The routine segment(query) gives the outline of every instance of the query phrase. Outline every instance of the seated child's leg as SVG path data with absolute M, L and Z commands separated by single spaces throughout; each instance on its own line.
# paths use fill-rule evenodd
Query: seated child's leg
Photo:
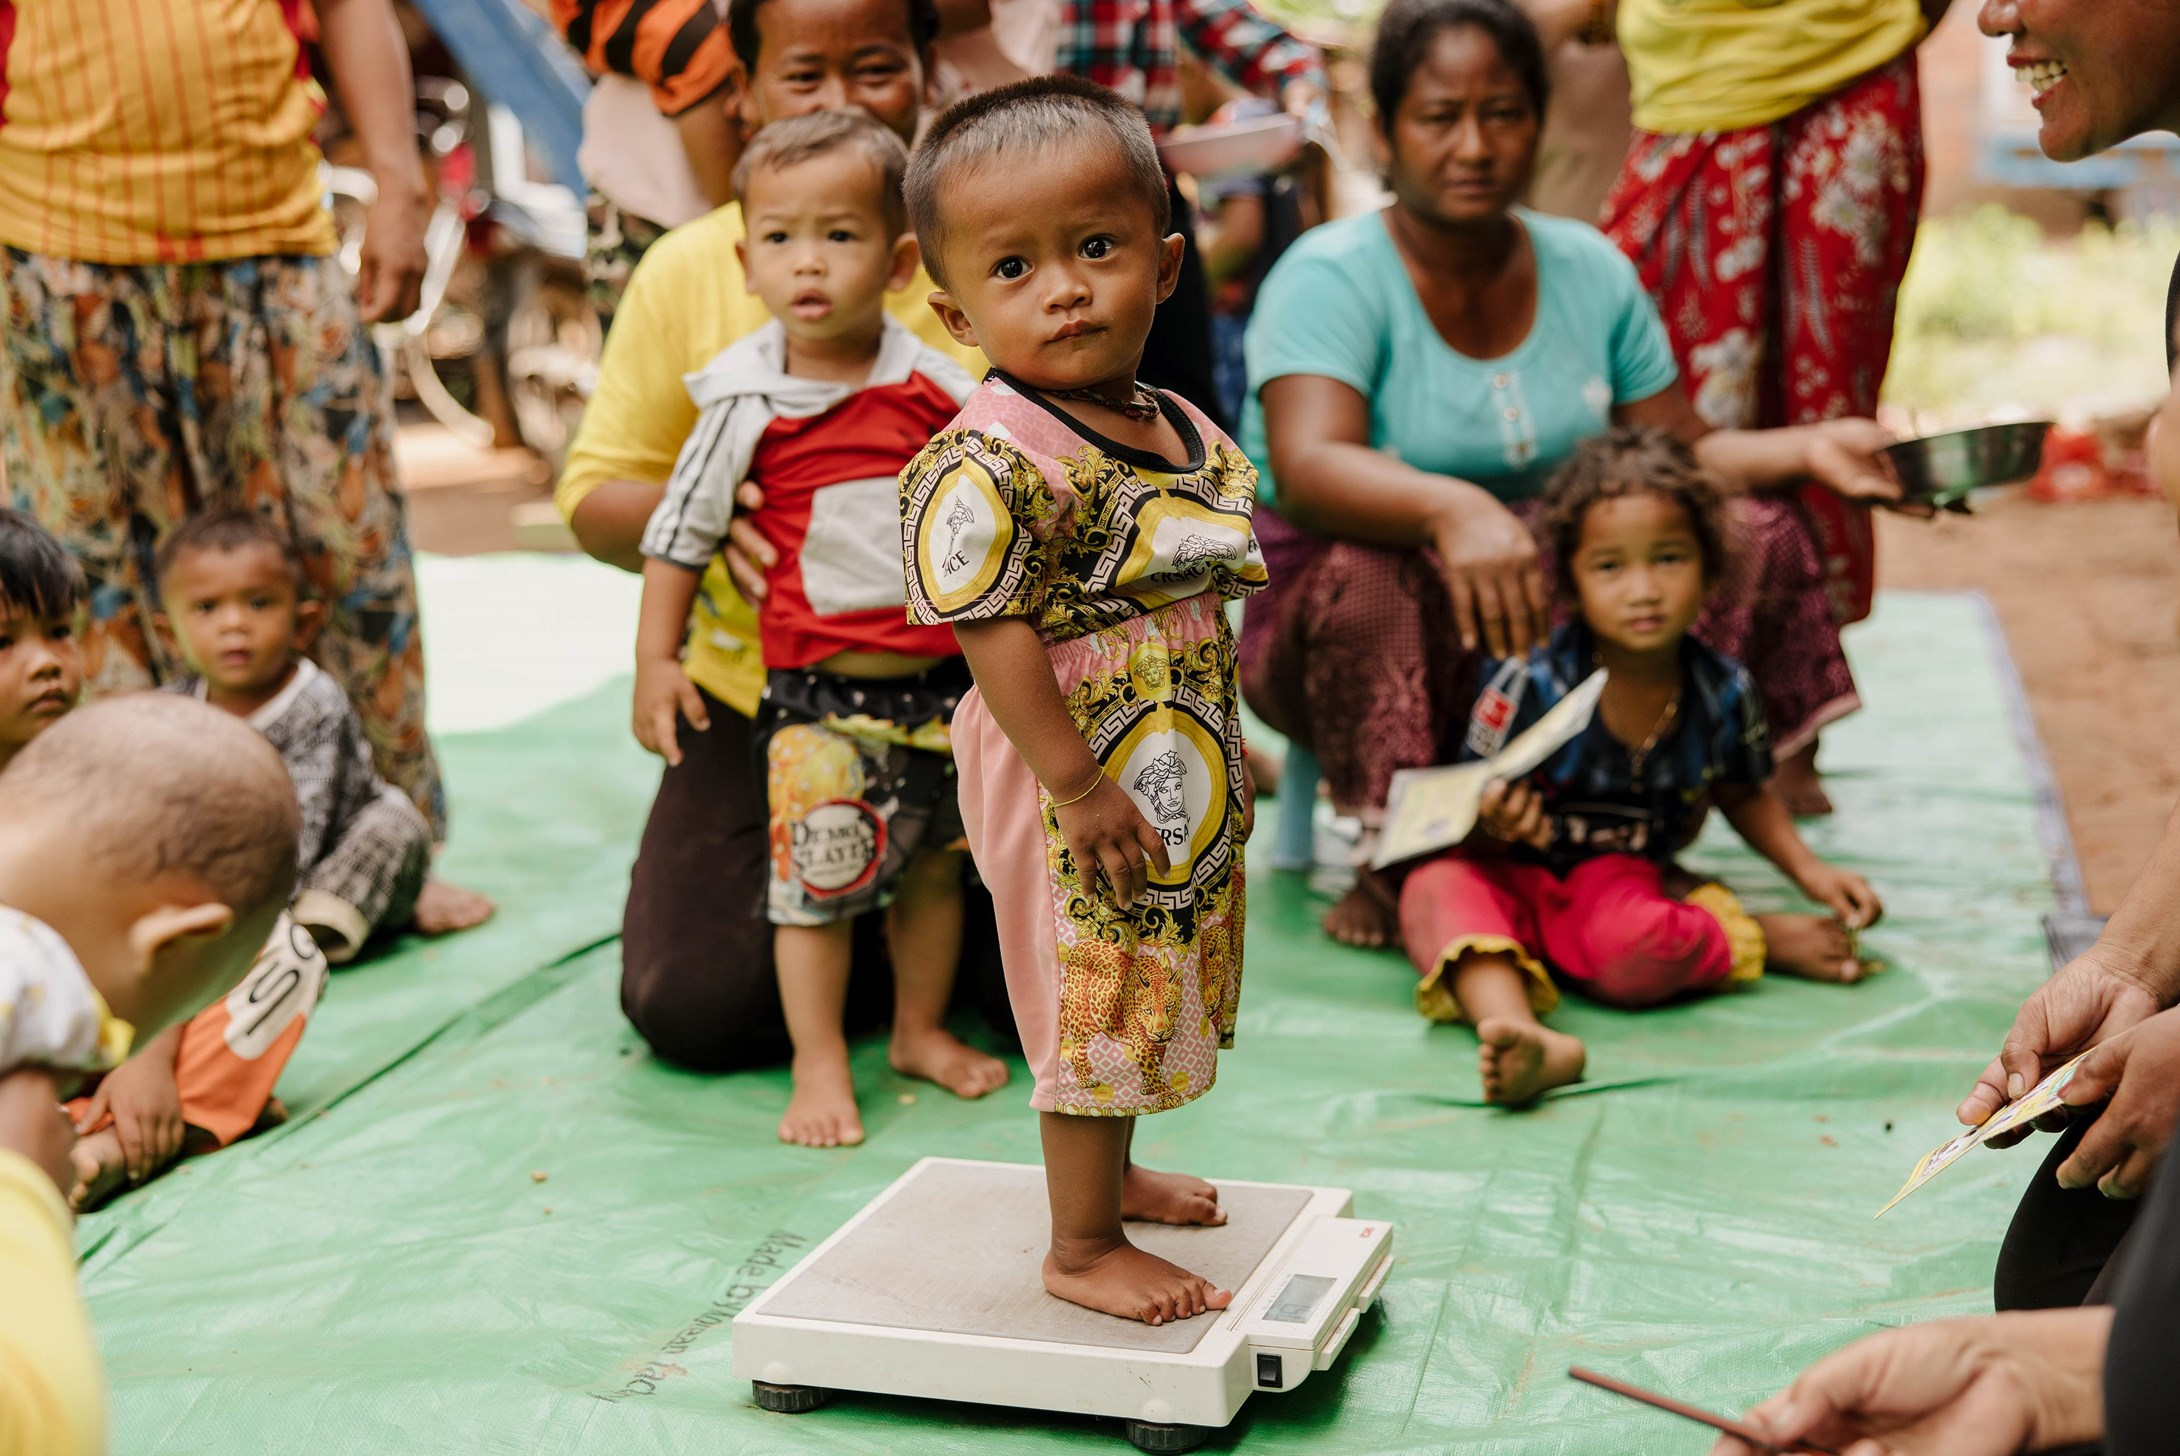
M 905 866 L 895 899 L 887 911 L 889 944 L 895 981 L 895 1011 L 889 1058 L 895 1071 L 936 1083 L 963 1098 L 979 1098 L 1007 1082 L 1008 1068 L 1002 1062 L 963 1043 L 946 1028 L 945 1021 L 961 952 L 963 915 L 962 856 L 954 851 L 924 850 Z
M 814 1148 L 858 1144 L 865 1138 L 855 1099 L 843 1021 L 850 967 L 852 921 L 813 926 L 775 925 L 774 952 L 783 1010 L 793 1048 L 791 1101 L 778 1130 L 781 1140 Z
M 179 1152 L 185 1156 L 221 1149 L 257 1128 L 265 1118 L 277 1081 L 303 1035 L 309 1014 L 320 999 L 327 973 L 325 960 L 308 933 L 283 914 L 258 958 L 235 990 L 183 1025 L 171 1071 L 185 1133 Z M 83 1131 L 73 1156 L 79 1183 L 71 1198 L 78 1208 L 94 1207 L 119 1189 L 126 1171 L 122 1143 L 110 1113 Z M 69 1103 L 70 1118 L 80 1121 L 93 1107 L 89 1097 Z
M 1044 1286 L 1055 1296 L 1110 1314 L 1155 1325 L 1227 1307 L 1232 1295 L 1180 1267 L 1137 1248 L 1126 1239 L 1122 1226 L 1121 1188 L 1133 1118 L 1078 1116 L 1046 1112 L 1039 1114 L 1053 1226 L 1051 1247 L 1044 1263 Z
M 1759 974 L 1763 963 L 1761 932 L 1722 886 L 1689 902 L 1668 894 L 1661 864 L 1633 855 L 1604 855 L 1581 864 L 1554 889 L 1540 915 L 1544 951 L 1554 965 L 1596 999 L 1620 1007 L 1642 1007 Z
M 1417 1008 L 1436 1021 L 1468 1020 L 1479 1037 L 1479 1072 L 1487 1102 L 1520 1106 L 1550 1089 L 1580 1079 L 1587 1052 L 1579 1038 L 1544 1027 L 1539 1018 L 1556 1004 L 1556 994 L 1541 962 L 1527 947 L 1538 942 L 1532 899 L 1549 876 L 1542 870 L 1476 861 L 1455 853 L 1427 862 L 1411 872 L 1401 894 L 1401 928 L 1412 960 L 1424 976 L 1417 989 Z
M 377 800 L 357 814 L 334 847 L 303 876 L 293 914 L 317 941 L 330 964 L 340 965 L 354 958 L 373 934 L 383 927 L 403 925 L 411 917 L 430 866 L 431 836 L 428 822 L 410 799 L 388 786 Z

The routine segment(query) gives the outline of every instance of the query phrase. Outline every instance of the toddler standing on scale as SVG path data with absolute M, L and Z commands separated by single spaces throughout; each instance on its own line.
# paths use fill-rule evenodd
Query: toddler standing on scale
M 885 294 L 906 285 L 918 265 L 900 197 L 907 152 L 889 129 L 861 111 L 826 111 L 771 123 L 749 144 L 734 175 L 748 234 L 738 246 L 749 282 L 775 320 L 686 378 L 701 413 L 644 536 L 645 568 L 634 705 L 635 734 L 647 748 L 679 763 L 678 719 L 703 732 L 708 711 L 679 661 L 692 605 L 745 482 L 762 492 L 752 522 L 774 552 L 758 620 L 767 678 L 753 742 L 769 798 L 770 870 L 767 903 L 783 1007 L 793 1047 L 793 1091 L 779 1137 L 809 1147 L 863 1141 L 843 1029 L 854 919 L 884 909 L 896 988 L 891 1065 L 972 1099 L 1005 1083 L 1006 1065 L 958 1040 L 943 1025 L 962 942 L 962 855 L 947 723 L 968 681 L 951 631 L 907 623 L 894 503 L 897 472 L 974 388 L 963 368 L 925 346 L 885 311 Z
M 1242 847 L 1250 811 L 1225 602 L 1261 588 L 1266 573 L 1250 526 L 1256 475 L 1244 457 L 1194 406 L 1136 381 L 1154 309 L 1175 287 L 1183 239 L 1170 234 L 1166 183 L 1143 115 L 1110 90 L 1056 76 L 998 88 L 945 112 L 919 146 L 908 175 L 909 212 L 935 283 L 934 307 L 960 342 L 983 349 L 993 371 L 950 426 L 902 473 L 900 502 L 911 617 L 953 625 L 977 683 L 954 717 L 963 817 L 979 869 L 992 891 L 1010 997 L 1035 1083 L 1053 1221 L 1043 1281 L 1055 1296 L 1152 1325 L 1226 1306 L 1230 1293 L 1129 1243 L 1123 1218 L 1212 1225 L 1225 1218 L 1210 1184 L 1136 1167 L 1129 1155 L 1135 1116 L 1183 1106 L 1211 1087 L 1219 1049 L 1232 1045 L 1243 941 Z

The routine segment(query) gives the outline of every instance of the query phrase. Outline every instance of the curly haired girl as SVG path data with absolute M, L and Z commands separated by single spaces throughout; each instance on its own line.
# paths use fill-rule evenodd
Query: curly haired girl
M 1461 756 L 1487 758 L 1600 668 L 1609 674 L 1591 723 L 1526 780 L 1490 785 L 1470 841 L 1414 869 L 1399 898 L 1403 939 L 1420 974 L 1417 1008 L 1432 1019 L 1474 1024 L 1486 1100 L 1515 1106 L 1582 1076 L 1583 1042 L 1540 1022 L 1559 999 L 1553 972 L 1605 1003 L 1636 1008 L 1724 984 L 1753 981 L 1766 969 L 1836 983 L 1862 977 L 1851 933 L 1876 922 L 1883 908 L 1865 879 L 1821 861 L 1800 838 L 1786 805 L 1766 784 L 1773 767 L 1761 708 L 1745 670 L 1688 635 L 1727 555 L 1718 488 L 1686 447 L 1658 432 L 1621 429 L 1583 445 L 1548 487 L 1544 505 L 1561 598 L 1574 615 L 1542 648 L 1486 666 Z M 1714 803 L 1747 842 L 1831 914 L 1750 916 L 1722 884 L 1700 882 L 1672 863 Z

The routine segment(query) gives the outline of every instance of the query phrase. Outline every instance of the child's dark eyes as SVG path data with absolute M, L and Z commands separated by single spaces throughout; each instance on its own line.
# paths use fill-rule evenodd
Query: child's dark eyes
M 849 229 L 835 228 L 828 233 L 829 240 L 835 243 L 850 243 L 859 241 L 859 235 Z
M 1028 268 L 1027 261 L 1019 257 L 1008 257 L 999 261 L 992 270 L 995 276 L 1009 281 L 1016 280 L 1026 275 Z
M 1082 256 L 1091 260 L 1103 259 L 1111 254 L 1115 243 L 1111 238 L 1100 235 L 1085 240 L 1081 247 Z
M 783 230 L 773 230 L 764 234 L 762 240 L 769 244 L 783 244 L 788 241 L 788 234 Z
M 75 636 L 73 624 L 63 623 L 56 625 L 46 633 L 49 638 L 57 640 L 67 640 Z M 7 640 L 12 643 L 13 638 Z

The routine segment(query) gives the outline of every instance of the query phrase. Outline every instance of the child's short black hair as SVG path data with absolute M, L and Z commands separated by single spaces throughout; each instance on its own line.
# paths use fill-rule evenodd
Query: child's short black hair
M 39 617 L 53 618 L 72 615 L 87 598 L 87 583 L 81 567 L 58 540 L 29 517 L 12 509 L 0 509 L 0 606 Z
M 1488 35 L 1528 92 L 1540 124 L 1550 101 L 1548 71 L 1539 33 L 1529 15 L 1512 0 L 1392 0 L 1379 19 L 1369 61 L 1369 83 L 1380 129 L 1389 140 L 1393 136 L 1394 119 L 1439 32 L 1466 26 Z
M 194 552 L 228 553 L 263 544 L 278 554 L 300 596 L 306 585 L 300 557 L 291 539 L 262 514 L 243 508 L 227 508 L 189 517 L 165 537 L 155 556 L 155 573 L 161 591 L 175 563 L 184 555 Z
M 1716 478 L 1685 444 L 1661 430 L 1619 427 L 1583 443 L 1551 479 L 1543 496 L 1543 527 L 1553 555 L 1557 589 L 1570 602 L 1577 597 L 1573 563 L 1589 508 L 1604 500 L 1651 494 L 1673 501 L 1683 509 L 1698 540 L 1706 584 L 1715 584 L 1724 572 L 1727 556 L 1724 496 Z
M 758 12 L 769 0 L 730 0 L 727 17 L 730 42 L 745 71 L 754 76 L 757 67 L 760 47 Z M 919 55 L 928 58 L 929 48 L 939 34 L 942 22 L 935 0 L 905 0 L 909 39 Z
M 950 174 L 986 165 L 1003 153 L 1041 149 L 1090 139 L 1106 141 L 1124 157 L 1134 193 L 1149 207 L 1158 235 L 1163 238 L 1171 223 L 1171 196 L 1151 133 L 1140 109 L 1106 87 L 1070 75 L 1048 75 L 1006 85 L 974 95 L 948 108 L 931 125 L 912 155 L 906 181 L 907 214 L 921 246 L 924 265 L 941 289 L 947 286 L 943 275 L 944 193 Z
M 908 163 L 907 149 L 890 129 L 862 110 L 820 111 L 774 122 L 759 130 L 742 153 L 732 176 L 733 191 L 746 202 L 749 184 L 757 172 L 782 170 L 836 151 L 854 149 L 863 153 L 877 170 L 881 214 L 894 238 L 907 231 L 903 184 Z

